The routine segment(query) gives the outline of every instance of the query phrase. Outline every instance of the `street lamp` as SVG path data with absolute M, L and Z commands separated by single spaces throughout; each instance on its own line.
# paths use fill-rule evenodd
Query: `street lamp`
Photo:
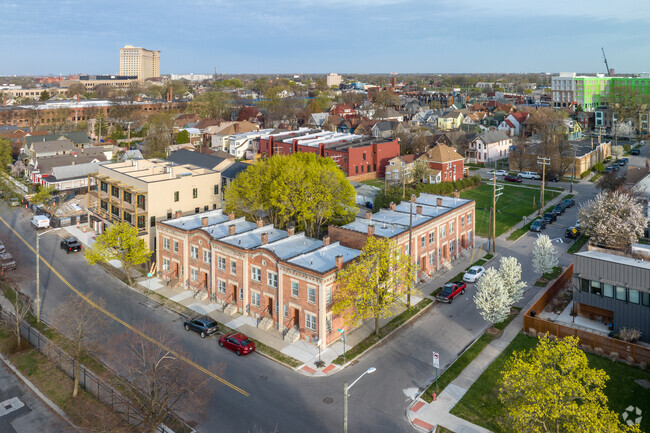
M 39 240 L 41 236 L 52 231 L 58 230 L 60 228 L 55 228 L 39 233 L 37 231 L 36 244 L 36 314 L 37 322 L 40 323 L 40 244 Z
M 337 331 L 342 334 L 343 348 L 343 355 L 344 361 L 343 359 L 343 364 L 345 364 L 346 358 L 346 350 L 345 346 L 346 342 L 346 338 L 345 329 L 343 329 L 337 328 Z
M 374 373 L 377 369 L 374 367 L 370 367 L 348 386 L 348 382 L 344 382 L 344 433 L 347 433 L 348 429 L 348 392 L 351 387 L 361 379 L 364 375 Z

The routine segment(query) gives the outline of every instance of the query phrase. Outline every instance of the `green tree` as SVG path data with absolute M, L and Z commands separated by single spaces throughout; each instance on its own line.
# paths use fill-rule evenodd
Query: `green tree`
M 39 98 L 40 101 L 48 101 L 51 97 L 48 91 L 46 90 L 44 90 L 41 94 Z
M 589 368 L 587 356 L 578 347 L 579 338 L 571 337 L 551 340 L 544 335 L 535 347 L 527 351 L 515 352 L 506 363 L 499 382 L 499 399 L 503 404 L 513 431 L 531 433 L 561 432 L 565 433 L 610 432 L 640 432 L 639 425 L 627 426 L 621 423 L 617 414 L 607 407 L 608 399 L 604 392 L 605 384 L 609 378 L 603 370 Z
M 337 286 L 332 307 L 333 314 L 341 314 L 347 325 L 356 325 L 366 318 L 373 317 L 375 322 L 375 335 L 379 335 L 379 319 L 391 316 L 399 298 L 412 291 L 414 266 L 410 256 L 402 251 L 395 242 L 389 239 L 370 236 L 367 241 L 358 259 L 341 270 L 337 278 Z
M 5 171 L 3 172 L 8 172 L 12 163 L 12 147 L 9 140 L 3 139 L 0 138 L 0 170 Z
M 108 229 L 101 235 L 97 236 L 95 243 L 85 251 L 85 257 L 87 262 L 92 265 L 101 262 L 107 263 L 112 260 L 118 260 L 121 264 L 126 274 L 130 287 L 133 283 L 130 271 L 133 267 L 146 262 L 153 252 L 148 249 L 143 239 L 139 238 L 137 228 L 127 223 L 122 222 L 114 225 Z
M 356 210 L 354 189 L 334 161 L 329 158 L 322 158 L 310 153 L 298 153 L 287 155 L 277 155 L 259 162 L 237 176 L 224 192 L 227 211 L 246 216 L 255 220 L 261 215 L 265 215 L 266 220 L 277 227 L 284 228 L 291 222 L 295 222 L 298 229 L 303 230 L 310 236 L 319 236 L 322 226 L 332 222 L 347 222 L 353 218 Z
M 202 94 L 194 98 L 190 105 L 190 111 L 204 117 L 216 119 L 222 117 L 228 108 L 231 101 L 231 96 L 227 93 L 215 91 L 211 91 Z
M 188 143 L 190 142 L 190 138 L 189 133 L 187 130 L 181 130 L 177 135 L 176 139 L 176 143 L 179 144 L 183 144 Z
M 51 198 L 55 191 L 55 187 L 51 186 L 45 187 L 39 185 L 37 193 L 30 199 L 32 203 L 37 205 L 42 204 L 48 202 Z

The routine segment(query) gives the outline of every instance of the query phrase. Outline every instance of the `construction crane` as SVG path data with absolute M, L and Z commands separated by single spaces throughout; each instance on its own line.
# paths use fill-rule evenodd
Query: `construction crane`
M 607 59 L 605 54 L 604 49 L 602 46 L 601 48 L 603 55 L 604 61 L 606 66 L 607 74 L 610 78 L 611 76 L 610 69 L 608 65 Z

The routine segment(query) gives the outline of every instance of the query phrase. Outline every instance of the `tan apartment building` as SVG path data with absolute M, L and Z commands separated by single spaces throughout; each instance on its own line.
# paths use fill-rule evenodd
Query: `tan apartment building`
M 144 80 L 150 78 L 155 78 L 160 76 L 160 51 L 156 50 L 150 50 L 143 48 L 130 45 L 126 45 L 120 49 L 120 75 L 125 76 L 136 76 L 140 80 Z
M 143 238 L 151 251 L 156 249 L 155 235 L 157 222 L 171 218 L 175 215 L 195 214 L 221 207 L 221 176 L 220 172 L 190 164 L 177 164 L 171 161 L 159 159 L 129 160 L 99 166 L 99 171 L 89 175 L 89 185 L 96 181 L 96 185 L 88 189 L 88 201 L 89 219 L 95 232 L 102 234 L 107 225 L 122 222 L 126 222 L 138 228 L 139 236 Z

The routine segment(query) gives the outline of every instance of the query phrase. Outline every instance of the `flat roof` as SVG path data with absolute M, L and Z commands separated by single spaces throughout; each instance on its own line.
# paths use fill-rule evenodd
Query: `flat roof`
M 229 236 L 229 227 L 233 225 L 235 226 L 235 234 L 238 234 L 253 230 L 258 226 L 255 223 L 247 221 L 243 217 L 233 220 L 229 220 L 201 228 L 214 239 L 220 239 Z
M 264 245 L 261 247 L 273 252 L 282 259 L 287 259 L 319 248 L 323 246 L 323 242 L 318 239 L 306 237 L 304 233 L 299 233 Z
M 411 216 L 409 213 L 381 209 L 380 211 L 372 215 L 372 220 L 376 222 L 375 227 L 381 223 L 394 224 L 398 224 L 409 228 Z M 412 222 L 413 228 L 433 219 L 433 217 L 426 215 L 421 215 L 414 212 L 412 216 Z
M 445 196 L 425 193 L 421 193 L 419 197 L 417 197 L 416 202 L 418 204 L 428 205 L 433 206 L 437 206 L 437 202 L 438 198 L 442 198 L 442 206 L 447 208 L 454 209 L 471 202 L 473 200 Z
M 184 216 L 163 221 L 164 224 L 177 228 L 185 230 L 191 230 L 202 227 L 202 217 L 208 217 L 208 226 L 210 226 L 221 223 L 228 220 L 228 216 L 224 214 L 222 210 L 218 209 L 191 215 Z
M 285 238 L 288 236 L 287 232 L 276 228 L 272 225 L 269 225 L 242 233 L 220 239 L 223 242 L 235 246 L 247 249 L 255 248 L 262 245 L 261 236 L 264 232 L 268 234 L 268 243 L 274 242 L 280 239 Z
M 648 270 L 650 270 L 650 262 L 639 259 L 611 254 L 606 253 L 598 251 L 587 251 L 583 252 L 575 253 L 575 255 L 590 258 L 631 266 Z
M 422 204 L 416 202 L 413 207 L 412 211 L 414 215 L 417 213 L 417 206 L 422 206 L 422 214 L 432 217 L 437 217 L 445 213 L 450 211 L 452 209 L 442 206 L 434 206 Z M 405 213 L 408 215 L 411 211 L 411 206 L 409 202 L 401 202 L 400 204 L 396 205 L 395 209 L 396 211 Z
M 342 226 L 346 229 L 364 233 L 367 233 L 369 225 L 374 225 L 376 235 L 389 238 L 408 231 L 408 225 L 404 226 L 399 224 L 392 224 L 384 222 L 379 222 L 368 219 L 356 217 L 354 221 Z
M 287 261 L 289 262 L 305 268 L 314 270 L 322 273 L 334 268 L 336 265 L 336 257 L 340 255 L 343 259 L 344 264 L 355 259 L 360 255 L 361 251 L 340 245 L 338 241 L 329 245 L 308 253 L 302 254 Z

